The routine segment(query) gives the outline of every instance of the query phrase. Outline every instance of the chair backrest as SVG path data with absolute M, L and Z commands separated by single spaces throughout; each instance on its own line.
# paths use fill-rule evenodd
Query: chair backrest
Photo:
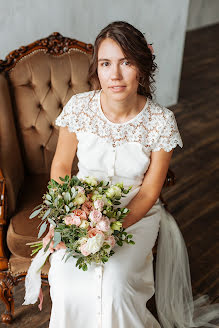
M 16 159 L 20 168 L 18 173 L 22 176 L 24 172 L 28 174 L 36 174 L 49 173 L 56 146 L 58 135 L 58 129 L 54 125 L 55 118 L 59 115 L 64 106 L 73 94 L 91 90 L 87 78 L 93 47 L 91 44 L 86 44 L 77 40 L 64 37 L 58 33 L 54 33 L 48 37 L 37 41 L 27 46 L 18 49 L 10 53 L 4 61 L 0 61 L 0 103 L 1 111 L 4 115 L 11 116 L 7 120 L 8 127 L 5 131 L 16 135 L 19 142 L 13 142 L 9 145 L 5 139 L 4 149 L 7 149 L 7 154 L 0 154 L 4 159 L 1 165 L 4 174 L 5 169 L 2 166 L 9 166 L 13 156 L 11 152 L 17 152 Z M 73 170 L 76 170 L 77 157 L 73 165 Z M 10 188 L 10 181 L 7 182 L 7 173 L 6 175 L 6 186 Z M 13 127 L 12 119 L 15 122 Z M 2 92 L 8 88 L 7 92 Z

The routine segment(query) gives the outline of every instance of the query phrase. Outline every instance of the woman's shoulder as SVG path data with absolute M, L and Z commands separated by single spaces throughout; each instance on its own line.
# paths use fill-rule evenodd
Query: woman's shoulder
M 98 90 L 89 90 L 91 91 L 87 91 L 79 93 L 74 94 L 69 100 L 66 105 L 69 104 L 84 104 L 90 102 L 92 100 L 96 100 L 97 96 Z
M 164 123 L 175 116 L 173 112 L 173 111 L 166 107 L 153 100 L 149 99 L 149 101 L 147 109 L 147 113 L 149 116 L 149 118 L 154 120 L 155 121 L 159 120 L 164 122 L 162 123 Z

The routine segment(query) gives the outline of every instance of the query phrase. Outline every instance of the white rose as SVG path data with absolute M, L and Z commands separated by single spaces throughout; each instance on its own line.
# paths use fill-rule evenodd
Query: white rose
M 74 199 L 73 204 L 75 205 L 79 205 L 83 204 L 86 200 L 86 198 L 85 194 L 79 193 L 78 193 Z
M 79 227 L 82 228 L 88 228 L 90 224 L 89 223 L 87 220 L 82 220 L 82 222 Z
M 86 250 L 90 253 L 94 253 L 93 254 L 99 251 L 102 246 L 104 241 L 104 237 L 103 235 L 98 233 L 97 235 L 93 237 L 88 239 L 86 246 Z
M 98 184 L 96 178 L 92 176 L 87 176 L 89 177 L 85 177 L 84 180 L 84 181 L 90 185 L 91 186 L 96 186 Z
M 81 245 L 86 243 L 88 239 L 87 237 L 81 237 L 78 241 L 80 244 Z
M 109 188 L 106 193 L 106 196 L 110 198 L 117 197 L 121 197 L 121 188 L 117 186 L 113 186 Z

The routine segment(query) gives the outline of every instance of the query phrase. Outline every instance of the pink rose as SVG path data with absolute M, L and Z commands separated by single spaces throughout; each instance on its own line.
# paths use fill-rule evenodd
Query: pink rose
M 80 186 L 76 186 L 75 188 L 79 191 L 77 192 L 84 194 L 85 193 L 85 189 L 84 188 Z
M 73 224 L 77 226 L 79 226 L 81 224 L 81 220 L 79 216 L 78 216 L 73 213 L 72 213 L 68 215 L 64 218 L 64 221 L 67 226 L 68 225 L 73 225 Z
M 73 223 L 73 219 L 74 215 L 72 214 L 68 214 L 70 215 L 67 215 L 64 219 L 65 224 L 68 225 L 72 225 Z
M 73 220 L 73 224 L 77 226 L 79 226 L 81 224 L 81 220 L 79 216 L 74 215 Z
M 87 251 L 86 247 L 86 243 L 85 243 L 81 245 L 79 249 L 80 249 L 81 253 L 85 256 L 87 256 L 91 254 Z
M 102 211 L 104 206 L 104 201 L 100 199 L 98 199 L 94 201 L 94 205 L 95 209 L 100 210 L 98 211 Z
M 115 245 L 115 240 L 114 235 L 113 237 L 112 235 L 108 237 L 105 241 L 109 243 L 112 249 Z
M 109 230 L 110 228 L 110 222 L 108 218 L 104 216 L 103 216 L 101 220 L 97 223 L 96 228 L 102 231 L 106 231 L 105 232 Z
M 89 216 L 90 220 L 94 222 L 94 223 L 98 223 L 102 218 L 102 213 L 98 210 L 94 210 L 90 212 Z

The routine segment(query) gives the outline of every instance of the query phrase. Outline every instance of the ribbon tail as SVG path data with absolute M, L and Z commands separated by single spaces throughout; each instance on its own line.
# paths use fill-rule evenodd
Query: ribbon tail
M 41 270 L 51 252 L 50 252 L 49 248 L 45 253 L 43 247 L 37 254 L 32 261 L 27 273 L 25 280 L 25 294 L 24 301 L 23 305 L 33 304 L 37 302 L 38 297 L 40 298 L 41 296 L 40 303 L 42 309 L 42 303 L 41 298 L 42 300 L 42 294 L 40 294 L 41 284 Z

